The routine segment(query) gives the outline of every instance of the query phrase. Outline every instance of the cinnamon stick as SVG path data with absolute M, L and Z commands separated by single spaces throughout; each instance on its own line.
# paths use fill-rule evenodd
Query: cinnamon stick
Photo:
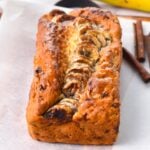
M 122 15 L 116 15 L 123 18 L 124 18 L 137 20 L 148 21 L 150 21 L 150 17 L 146 16 L 136 16 Z
M 138 62 L 126 48 L 123 48 L 123 56 L 126 61 L 131 64 L 134 69 L 138 72 L 142 80 L 147 83 L 148 82 L 150 81 L 150 73 L 146 71 L 146 69 Z
M 136 55 L 137 59 L 141 62 L 144 62 L 145 61 L 145 57 L 144 42 L 144 38 L 143 33 L 142 22 L 139 20 L 138 19 L 135 25 L 134 23 L 135 37 L 136 49 L 135 47 L 136 51 Z

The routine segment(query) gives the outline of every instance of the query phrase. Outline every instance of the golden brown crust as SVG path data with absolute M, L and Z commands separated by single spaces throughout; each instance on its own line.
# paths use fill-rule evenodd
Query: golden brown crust
M 113 144 L 116 139 L 118 132 L 120 114 L 119 105 L 120 107 L 119 94 L 119 73 L 122 56 L 121 43 L 120 39 L 121 37 L 121 29 L 117 17 L 106 11 L 96 8 L 85 8 L 81 9 L 75 10 L 68 15 L 59 10 L 55 10 L 44 16 L 40 19 L 38 26 L 37 41 L 36 45 L 37 49 L 34 61 L 34 66 L 35 72 L 30 92 L 30 98 L 27 109 L 27 119 L 29 131 L 33 138 L 42 141 L 81 144 Z

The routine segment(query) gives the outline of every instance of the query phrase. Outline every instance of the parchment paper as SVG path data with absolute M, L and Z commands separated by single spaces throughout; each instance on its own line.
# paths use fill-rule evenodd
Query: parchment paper
M 87 146 L 63 144 L 54 144 L 35 141 L 29 135 L 27 130 L 25 114 L 31 82 L 33 74 L 33 59 L 35 52 L 35 38 L 37 27 L 38 17 L 54 8 L 52 4 L 56 1 L 47 1 L 43 2 L 39 0 L 35 1 L 36 0 L 16 1 L 12 0 L 10 1 L 0 1 L 0 5 L 2 4 L 4 14 L 0 22 L 0 150 L 61 150 L 92 150 L 90 149 L 99 150 L 135 150 L 139 149 L 146 150 L 150 149 L 150 88 L 150 84 L 146 84 L 141 81 L 139 77 L 124 60 L 121 71 L 121 82 L 120 86 L 121 100 L 121 117 L 120 132 L 117 141 L 114 146 Z M 120 19 L 121 24 L 123 31 L 123 45 L 129 49 L 134 54 L 134 40 L 132 20 Z M 143 22 L 145 35 L 150 31 L 150 23 Z M 149 69 L 148 62 L 143 65 L 150 71 Z

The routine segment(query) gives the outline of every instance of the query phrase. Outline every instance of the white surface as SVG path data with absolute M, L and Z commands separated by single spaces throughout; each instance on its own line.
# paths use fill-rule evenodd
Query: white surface
M 136 73 L 124 61 L 123 63 L 121 73 L 121 123 L 119 136 L 115 145 L 113 146 L 86 146 L 44 143 L 32 140 L 28 133 L 26 124 L 25 111 L 27 105 L 30 86 L 33 73 L 33 57 L 35 53 L 35 37 L 38 19 L 42 14 L 51 10 L 53 8 L 48 5 L 48 0 L 45 4 L 39 1 L 35 3 L 35 0 L 23 2 L 23 0 L 19 2 L 11 1 L 2 6 L 5 12 L 0 23 L 0 99 L 0 150 L 51 150 L 63 149 L 66 150 L 90 150 L 91 148 L 95 150 L 137 150 L 139 149 L 146 150 L 150 149 L 150 97 L 150 84 L 144 84 Z M 134 47 L 132 22 L 124 19 L 120 19 L 123 30 L 123 45 L 132 51 Z M 147 33 L 150 29 L 150 23 L 144 23 L 144 32 Z M 145 63 L 146 68 L 149 70 L 148 63 Z

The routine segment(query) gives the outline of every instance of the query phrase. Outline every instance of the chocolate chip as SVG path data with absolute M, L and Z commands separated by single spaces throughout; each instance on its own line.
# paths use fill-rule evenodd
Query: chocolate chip
M 104 92 L 101 94 L 101 98 L 104 98 L 109 96 L 110 95 L 106 92 Z
M 41 91 L 45 90 L 46 89 L 46 85 L 44 85 L 40 84 L 39 89 Z
M 37 141 L 42 141 L 38 138 L 36 138 Z
M 35 69 L 35 73 L 38 74 L 42 72 L 41 66 L 40 68 L 39 66 Z
M 108 15 L 104 15 L 104 19 L 110 19 L 110 17 Z
M 80 50 L 80 54 L 86 57 L 89 57 L 91 53 L 91 52 L 84 50 Z
M 67 112 L 63 109 L 59 109 L 56 108 L 52 109 L 44 114 L 43 117 L 47 119 L 53 119 L 51 118 L 55 119 L 54 118 L 65 121 L 67 118 Z
M 88 98 L 84 101 L 92 101 L 90 100 L 92 99 Z
M 106 132 L 104 133 L 109 133 L 111 131 L 108 129 L 104 131 Z
M 87 120 L 87 113 L 86 113 L 83 115 L 83 119 L 86 120 Z
M 118 103 L 114 103 L 113 102 L 112 107 L 117 108 L 121 105 Z
M 114 128 L 114 129 L 117 134 L 119 131 L 119 125 Z

